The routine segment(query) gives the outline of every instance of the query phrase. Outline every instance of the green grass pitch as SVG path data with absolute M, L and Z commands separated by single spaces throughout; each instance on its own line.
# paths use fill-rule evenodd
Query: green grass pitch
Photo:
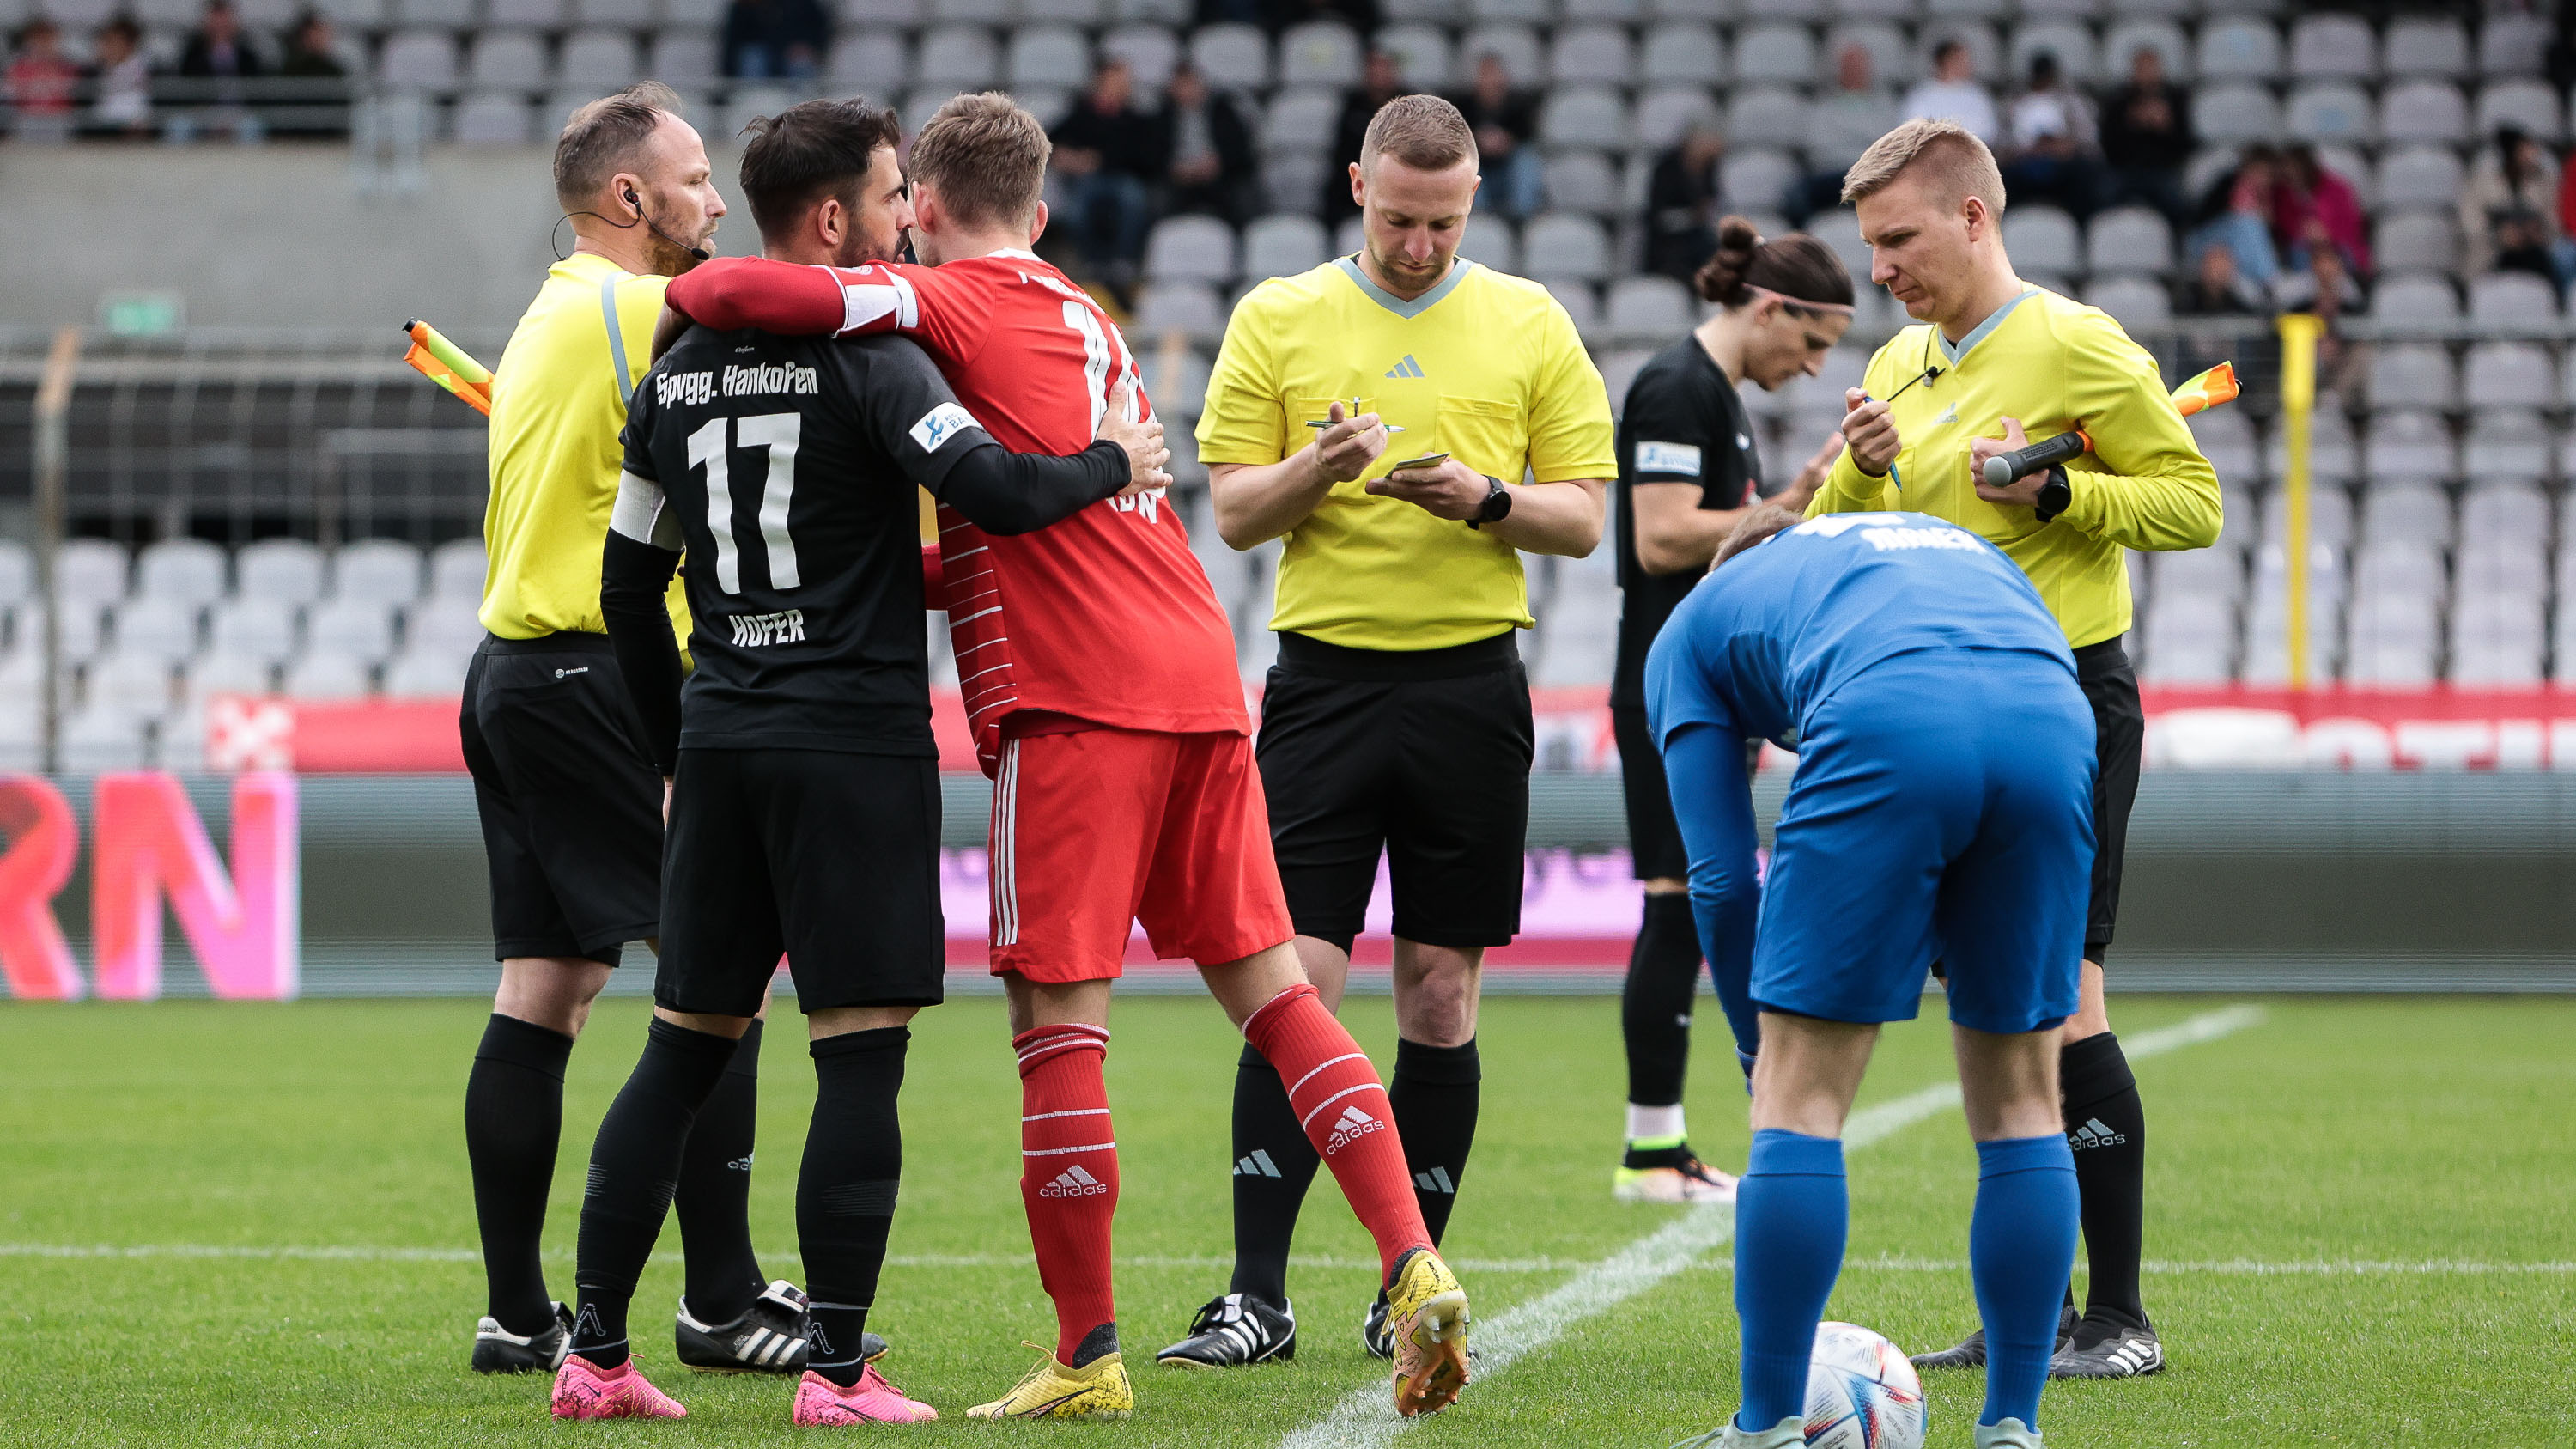
M 656 1324 L 679 1290 L 673 1225 L 637 1302 L 639 1361 L 692 1410 L 682 1424 L 555 1425 L 541 1378 L 477 1379 L 464 1366 L 481 1294 L 460 1125 L 460 1089 L 485 1008 L 463 1001 L 0 1007 L 0 1443 L 34 1445 L 788 1444 L 785 1384 L 680 1373 Z M 2173 1367 L 2154 1380 L 2051 1387 L 2042 1415 L 2052 1445 L 2576 1445 L 2568 1347 L 2576 1333 L 2576 1001 L 2271 1000 L 2260 1024 L 2140 1064 L 2153 1136 L 2148 1291 Z M 1156 1370 L 1149 1358 L 1225 1280 L 1228 1099 L 1238 1041 L 1205 1000 L 1136 998 L 1119 1005 L 1108 1069 L 1123 1155 L 1119 1294 L 1140 1409 L 1126 1425 L 969 1425 L 962 1410 L 1007 1388 L 1051 1332 L 1016 1194 L 1016 1086 L 998 1002 L 965 999 L 923 1016 L 905 1089 L 906 1181 L 878 1314 L 896 1381 L 947 1416 L 940 1424 L 880 1433 L 925 1445 L 1005 1432 L 1141 1445 L 1271 1445 L 1384 1374 L 1355 1343 L 1374 1258 L 1327 1178 L 1318 1182 L 1291 1285 L 1307 1328 L 1296 1364 L 1219 1376 Z M 1485 1004 L 1483 1126 L 1448 1248 L 1487 1323 L 1672 1221 L 1679 1210 L 1616 1206 L 1607 1196 L 1623 1086 L 1613 1000 L 1512 998 Z M 1404 1436 L 1416 1445 L 1664 1445 L 1712 1426 L 1735 1402 L 1729 1256 L 1723 1247 L 1473 1385 L 1458 1408 Z M 1916 1350 L 1949 1342 L 1974 1323 L 1963 1256 L 1975 1161 L 1953 1109 L 1852 1154 L 1853 1257 L 1830 1310 Z M 574 1058 L 549 1242 L 553 1288 L 568 1295 L 579 1187 L 591 1131 L 642 1040 L 640 1004 L 604 1004 Z M 812 1074 L 784 1030 L 767 1045 L 754 1231 L 772 1273 L 798 1277 L 791 1192 Z M 1746 1134 L 1737 1074 L 1711 1038 L 1692 1087 L 1694 1141 L 1713 1161 L 1740 1162 Z M 1890 1030 L 1862 1095 L 1866 1106 L 1946 1078 L 1946 1034 L 1929 1020 Z M 1931 1444 L 1966 1445 L 1978 1379 L 1934 1378 Z M 2126 998 L 2114 1010 L 2129 1037 L 2212 1010 L 2209 1000 Z M 1393 1047 L 1387 1004 L 1363 998 L 1345 1014 L 1383 1067 Z

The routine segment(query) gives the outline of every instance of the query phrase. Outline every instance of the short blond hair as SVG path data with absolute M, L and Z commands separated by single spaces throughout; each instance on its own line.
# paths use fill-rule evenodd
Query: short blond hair
M 1052 145 L 1041 121 L 1002 92 L 957 95 L 942 105 L 918 134 L 910 154 L 909 173 L 915 182 L 929 186 L 955 221 L 965 226 L 1026 225 L 1032 221 L 1042 193 Z
M 1841 200 L 1848 205 L 1883 190 L 1907 171 L 1917 169 L 1946 207 L 1973 196 L 1981 200 L 1991 216 L 2000 217 L 2006 205 L 2005 187 L 1992 152 L 1982 138 L 1954 120 L 1924 118 L 1908 121 L 1874 141 L 1846 173 Z
M 1474 134 L 1457 106 L 1442 97 L 1424 94 L 1396 96 L 1378 109 L 1366 129 L 1359 161 L 1364 170 L 1381 154 L 1391 155 L 1410 168 L 1435 172 L 1478 157 Z

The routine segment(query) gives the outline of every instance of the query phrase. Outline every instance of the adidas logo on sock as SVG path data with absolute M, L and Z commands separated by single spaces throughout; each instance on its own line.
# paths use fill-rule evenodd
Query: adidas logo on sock
M 1076 1163 L 1038 1191 L 1042 1198 L 1070 1198 L 1106 1194 L 1110 1189 Z
M 2116 1132 L 2095 1118 L 2069 1134 L 2070 1148 L 2076 1150 L 2125 1144 L 2128 1140 L 2125 1134 Z
M 1368 1134 L 1386 1130 L 1386 1125 L 1353 1105 L 1347 1106 L 1335 1125 L 1324 1150 L 1327 1156 L 1334 1154 L 1349 1142 Z
M 1265 1149 L 1257 1149 L 1252 1153 L 1242 1158 L 1236 1163 L 1232 1175 L 1279 1178 L 1283 1176 Z
M 1395 367 L 1387 371 L 1384 376 L 1388 378 L 1422 378 L 1426 375 L 1421 367 L 1411 354 L 1407 354 Z
M 1429 1171 L 1414 1174 L 1414 1181 L 1422 1191 L 1455 1195 L 1454 1183 L 1444 1167 L 1436 1166 Z

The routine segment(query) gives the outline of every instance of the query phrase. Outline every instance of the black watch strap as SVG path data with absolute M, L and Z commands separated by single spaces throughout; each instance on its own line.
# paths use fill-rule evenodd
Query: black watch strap
M 1489 491 L 1477 515 L 1466 522 L 1471 529 L 1480 528 L 1483 523 L 1499 521 L 1509 516 L 1513 503 L 1511 491 L 1498 479 L 1486 474 Z
M 2038 522 L 2044 524 L 2052 521 L 2071 505 L 2071 485 L 2067 471 L 2061 463 L 2051 466 L 2037 492 L 2034 502 L 2034 513 Z

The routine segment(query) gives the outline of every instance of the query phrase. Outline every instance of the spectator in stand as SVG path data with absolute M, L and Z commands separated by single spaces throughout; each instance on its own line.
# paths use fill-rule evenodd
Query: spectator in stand
M 15 52 L 6 72 L 7 96 L 15 112 L 15 135 L 22 140 L 64 140 L 72 133 L 76 97 L 81 79 L 80 68 L 62 53 L 60 29 L 51 21 L 39 15 L 20 31 Z
M 1384 104 L 1403 92 L 1399 61 L 1391 52 L 1373 48 L 1366 57 L 1361 87 L 1347 94 L 1337 122 L 1335 143 L 1322 189 L 1321 210 L 1328 225 L 1359 214 L 1360 207 L 1353 199 L 1346 167 L 1360 157 L 1368 124 Z
M 2055 204 L 2079 219 L 2088 217 L 2101 206 L 2102 157 L 2091 103 L 2066 80 L 2055 54 L 2041 50 L 2032 57 L 2025 91 L 2011 103 L 2007 125 L 2008 142 L 2000 169 L 2010 198 L 2019 201 Z
M 2285 265 L 2292 269 L 2306 268 L 2308 253 L 2317 246 L 2330 245 L 2341 252 L 2345 273 L 2364 278 L 2375 272 L 2364 212 L 2353 186 L 2345 179 L 2322 165 L 2313 146 L 2302 142 L 2287 149 L 2283 156 L 2279 183 L 2273 188 L 2272 231 Z
M 91 135 L 107 138 L 137 138 L 151 135 L 151 66 L 141 47 L 142 31 L 132 18 L 120 15 L 99 28 L 94 41 L 95 62 L 90 73 L 95 92 L 85 129 Z
M 2244 149 L 2235 167 L 2213 182 L 2202 198 L 2185 250 L 2196 255 L 2212 242 L 2229 248 L 2236 271 L 2255 285 L 2268 288 L 2280 278 L 2281 265 L 2272 237 L 2273 194 L 2279 185 L 2279 159 L 2270 147 L 2258 144 Z
M 730 0 L 724 25 L 723 54 L 727 75 L 742 79 L 806 80 L 818 76 L 831 36 L 831 19 L 819 0 Z
M 198 29 L 187 41 L 178 66 L 178 76 L 192 83 L 180 99 L 197 108 L 174 117 L 170 130 L 174 139 L 190 139 L 199 128 L 228 133 L 245 142 L 260 140 L 264 127 L 259 117 L 248 109 L 249 85 L 268 73 L 268 67 L 244 34 L 231 0 L 208 0 Z
M 1902 119 L 1947 119 L 1957 121 L 1991 146 L 2000 147 L 2004 140 L 2003 127 L 1990 92 L 1972 77 L 1973 58 L 1965 41 L 1954 37 L 1942 40 L 1933 51 L 1933 75 L 1909 88 L 1901 103 Z
M 1067 179 L 1070 217 L 1076 246 L 1089 275 L 1112 291 L 1124 307 L 1132 296 L 1152 214 L 1150 186 L 1163 173 L 1164 148 L 1159 142 L 1155 117 L 1135 106 L 1131 68 L 1123 61 L 1109 57 L 1097 63 L 1089 89 L 1052 131 L 1054 170 Z
M 1344 23 L 1364 36 L 1374 33 L 1382 21 L 1377 0 L 1257 0 L 1251 19 L 1276 32 L 1311 21 L 1324 20 Z
M 2222 242 L 2211 241 L 2200 249 L 2195 274 L 2177 289 L 2176 313 L 2183 316 L 2262 316 L 2271 313 L 2270 301 L 2263 289 L 2238 271 L 2234 252 Z
M 2459 195 L 2458 207 L 2467 276 L 2476 277 L 2498 269 L 2534 270 L 2555 277 L 2547 260 L 2558 239 L 2551 220 L 2556 215 L 2559 192 L 2558 168 L 2537 140 L 2516 126 L 2503 126 L 2497 132 L 2493 151 L 2482 157 Z M 2538 267 L 2531 264 L 2535 250 L 2542 260 Z
M 2274 289 L 2276 307 L 2283 312 L 2314 313 L 2324 324 L 2317 351 L 2317 387 L 2356 400 L 2366 382 L 2367 350 L 2341 335 L 2338 322 L 2343 315 L 2362 309 L 2365 293 L 2347 266 L 2342 250 L 2332 245 L 2317 245 L 2307 250 L 2299 269 L 2285 273 Z
M 2161 52 L 2151 46 L 2140 46 L 2132 55 L 2129 82 L 2107 96 L 2100 118 L 2100 145 L 2113 182 L 2110 204 L 2140 204 L 2164 213 L 2178 234 L 2189 225 L 2190 218 L 2181 183 L 2183 162 L 2196 147 L 2188 93 L 2167 79 Z
M 1717 248 L 1715 226 L 1719 197 L 1716 167 L 1725 150 L 1725 139 L 1709 119 L 1695 118 L 1681 139 L 1659 156 L 1650 174 L 1647 212 L 1646 269 L 1691 285 L 1698 271 Z
M 1449 98 L 1466 119 L 1476 139 L 1481 173 L 1480 203 L 1515 221 L 1526 219 L 1543 206 L 1543 173 L 1541 159 L 1532 143 L 1537 127 L 1537 96 L 1516 86 L 1500 54 L 1490 51 L 1478 54 L 1472 87 Z
M 1847 43 L 1835 54 L 1835 85 L 1832 91 L 1815 101 L 1808 112 L 1806 158 L 1814 169 L 1801 179 L 1788 199 L 1786 210 L 1792 223 L 1803 228 L 1814 213 L 1838 207 L 1846 173 L 1867 147 L 1899 122 L 1896 110 L 1876 84 L 1869 50 L 1856 43 Z M 1758 206 L 1758 198 L 1742 198 L 1738 205 Z
M 1203 212 L 1239 225 L 1253 212 L 1256 160 L 1250 128 L 1228 98 L 1210 91 L 1203 76 L 1186 62 L 1175 69 L 1166 87 L 1163 103 L 1155 118 L 1158 145 L 1164 157 L 1165 212 Z
M 338 53 L 332 22 L 319 12 L 306 11 L 294 25 L 278 74 L 299 82 L 295 92 L 296 105 L 285 109 L 276 129 L 279 134 L 319 138 L 345 135 L 348 131 L 347 66 Z

